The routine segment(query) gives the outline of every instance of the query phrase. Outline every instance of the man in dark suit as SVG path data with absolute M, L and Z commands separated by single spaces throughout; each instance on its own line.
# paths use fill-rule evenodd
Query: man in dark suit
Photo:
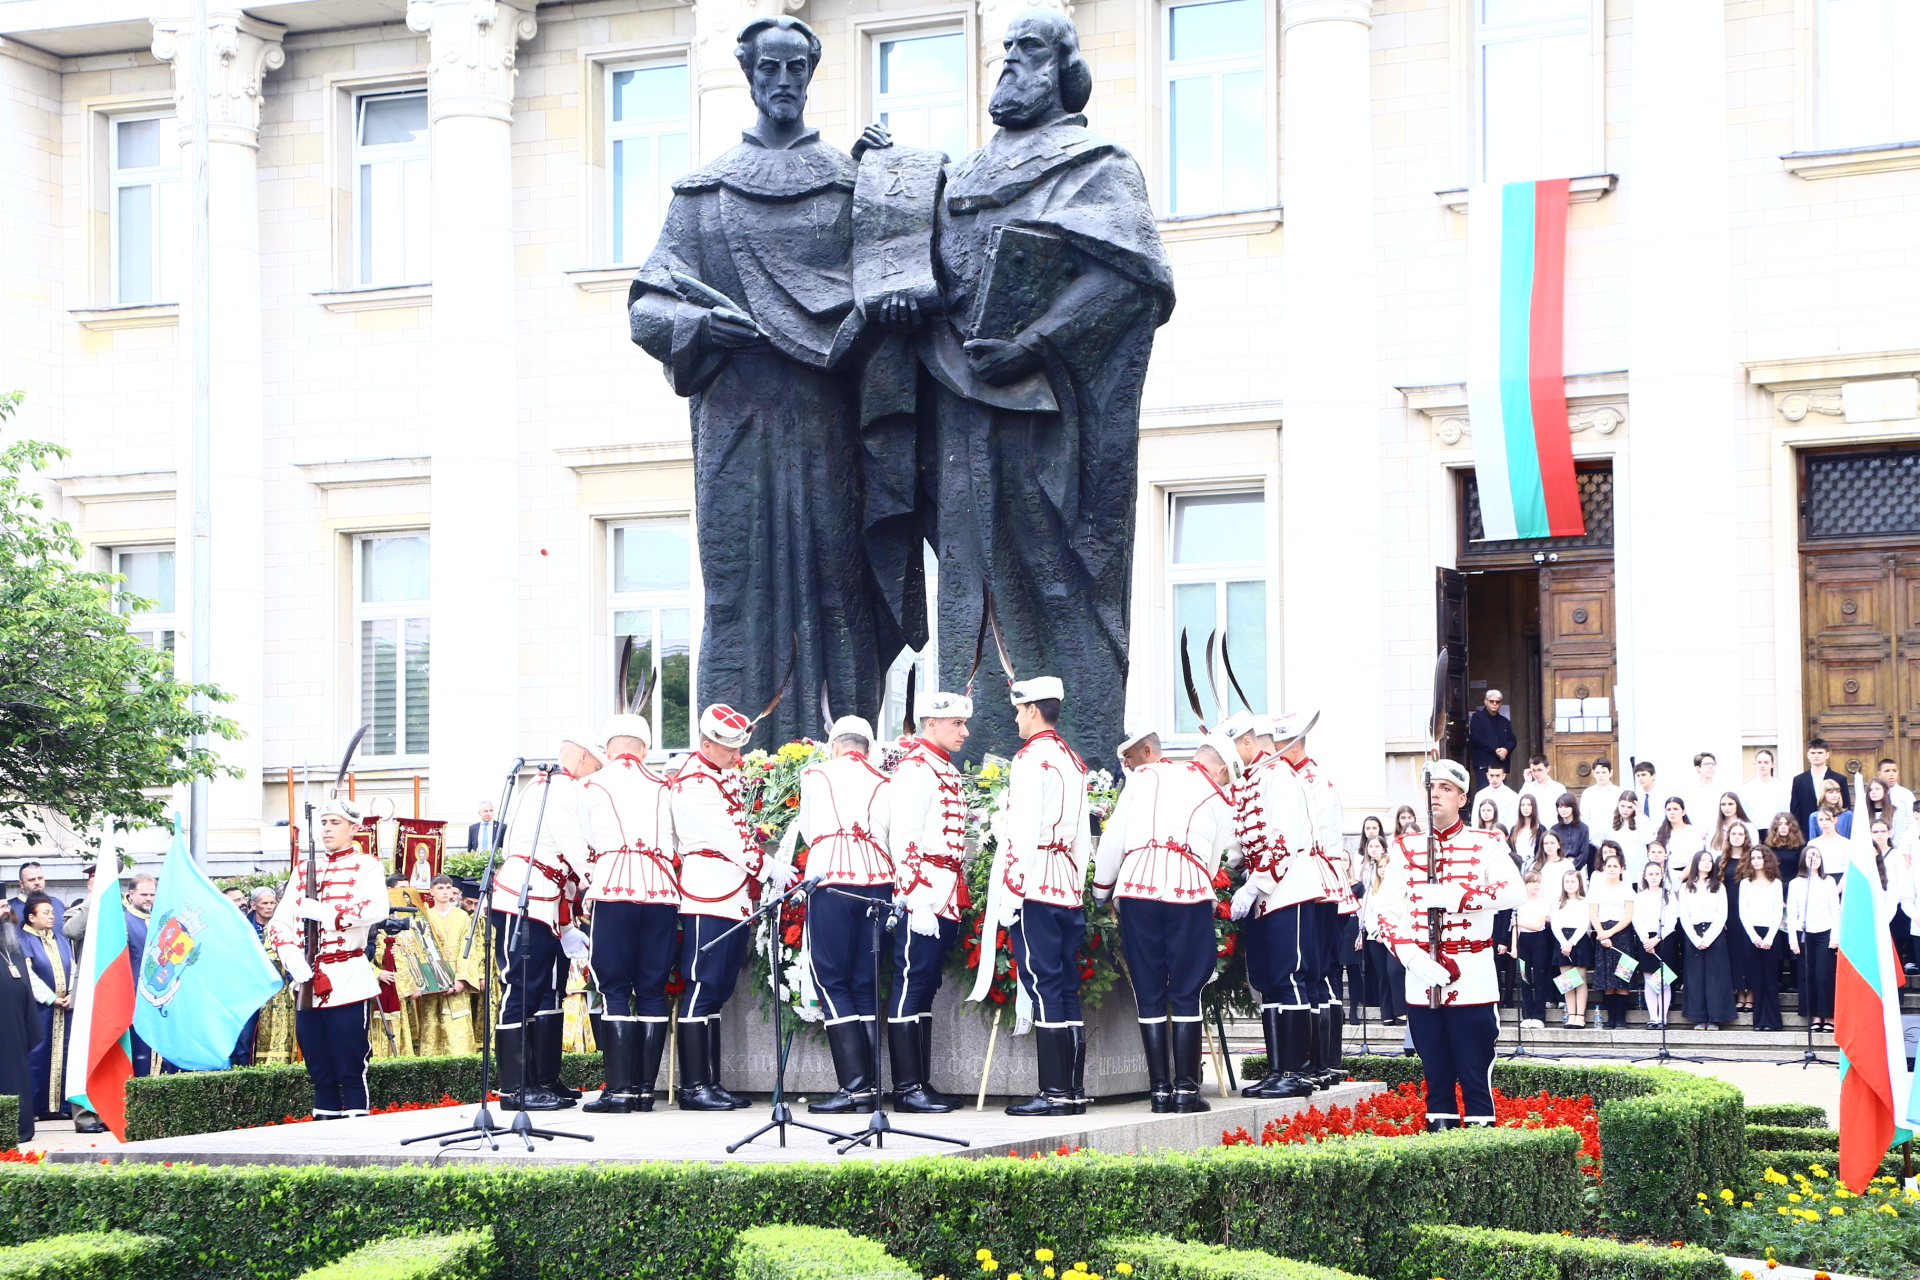
M 1517 739 L 1510 719 L 1501 713 L 1504 698 L 1501 691 L 1491 688 L 1485 693 L 1483 707 L 1470 714 L 1468 726 L 1469 749 L 1476 780 L 1476 790 L 1487 786 L 1486 769 L 1495 765 L 1510 769 L 1512 756 L 1517 746 Z
M 1820 796 L 1827 778 L 1837 780 L 1841 792 L 1843 811 L 1852 806 L 1851 786 L 1844 776 L 1827 768 L 1830 752 L 1825 739 L 1813 738 L 1807 746 L 1808 769 L 1792 778 L 1789 809 L 1808 839 L 1819 834 L 1812 822 L 1813 815 L 1820 806 Z
M 479 821 L 469 825 L 467 844 L 468 849 L 475 852 L 491 848 L 505 848 L 505 825 L 494 821 L 495 809 L 492 803 L 483 801 L 478 808 Z

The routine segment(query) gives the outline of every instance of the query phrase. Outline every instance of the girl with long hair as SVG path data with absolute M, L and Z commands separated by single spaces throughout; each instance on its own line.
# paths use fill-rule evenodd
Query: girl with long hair
M 1528 871 L 1522 876 L 1529 898 L 1515 910 L 1514 943 L 1521 978 L 1521 1027 L 1529 1029 L 1543 1029 L 1551 977 L 1555 971 L 1553 937 L 1548 925 L 1555 904 L 1542 890 L 1541 876 L 1536 872 Z
M 1625 1030 L 1627 1006 L 1632 989 L 1632 979 L 1619 976 L 1620 957 L 1631 957 L 1637 964 L 1641 959 L 1632 925 L 1635 903 L 1635 892 L 1625 875 L 1627 858 L 1617 843 L 1610 840 L 1602 842 L 1598 855 L 1598 869 L 1589 892 L 1589 911 L 1595 944 L 1593 986 L 1600 991 L 1605 1030 Z
M 1590 908 L 1585 898 L 1583 876 L 1569 860 L 1559 862 L 1556 906 L 1549 920 L 1557 953 L 1555 961 L 1563 978 L 1581 973 L 1582 982 L 1564 991 L 1566 1011 L 1563 1026 L 1584 1029 L 1588 990 L 1583 971 L 1592 967 L 1595 948 L 1593 940 Z
M 1706 846 L 1704 835 L 1688 818 L 1684 801 L 1679 796 L 1671 796 L 1663 804 L 1663 820 L 1653 839 L 1667 851 L 1669 871 L 1682 876 L 1691 865 L 1694 854 Z
M 1516 808 L 1516 817 L 1510 836 L 1510 843 L 1513 851 L 1521 860 L 1523 868 L 1531 868 L 1536 864 L 1538 839 L 1543 829 L 1538 812 L 1538 800 L 1532 793 L 1520 795 Z
M 1500 826 L 1499 819 L 1498 806 L 1492 799 L 1484 799 L 1476 806 L 1472 826 L 1477 830 L 1488 831 Z
M 1820 808 L 1832 808 L 1837 816 L 1836 829 L 1839 836 L 1851 838 L 1853 833 L 1852 827 L 1853 815 L 1839 780 L 1830 774 L 1822 781 Z
M 1831 1032 L 1833 1012 L 1841 890 L 1840 881 L 1826 872 L 1823 849 L 1811 846 L 1799 859 L 1798 875 L 1788 882 L 1786 904 L 1788 945 L 1798 962 L 1797 990 L 1801 1016 L 1811 1021 L 1813 1030 Z
M 1633 922 L 1643 957 L 1643 989 L 1648 1015 L 1648 1030 L 1662 1030 L 1666 1023 L 1672 999 L 1672 986 L 1661 977 L 1660 970 L 1664 964 L 1677 978 L 1683 959 L 1677 948 L 1682 944 L 1676 934 L 1678 907 L 1663 860 L 1650 858 L 1643 867 L 1639 892 L 1635 895 Z
M 1578 800 L 1570 793 L 1564 793 L 1555 800 L 1556 820 L 1552 829 L 1559 838 L 1566 856 L 1584 873 L 1590 872 L 1595 852 L 1589 826 L 1582 820 Z
M 1566 867 L 1575 866 L 1566 856 L 1558 833 L 1551 828 L 1540 832 L 1533 869 L 1540 871 L 1549 894 L 1556 894 L 1559 882 L 1558 877 Z
M 1685 1015 L 1700 1030 L 1711 1030 L 1734 1019 L 1734 1002 L 1725 935 L 1729 922 L 1727 897 L 1710 851 L 1700 849 L 1691 855 L 1679 894 L 1679 923 L 1686 946 L 1684 1004 Z
M 1734 823 L 1726 829 L 1726 846 L 1709 850 L 1716 856 L 1721 879 L 1728 896 L 1729 927 L 1727 938 L 1729 969 L 1735 993 L 1735 1014 L 1751 1012 L 1758 958 L 1754 955 L 1748 934 L 1737 925 L 1741 918 L 1740 899 L 1744 883 L 1742 867 L 1754 847 L 1747 827 L 1742 823 Z
M 1708 837 L 1708 844 L 1718 852 L 1724 852 L 1727 829 L 1736 823 L 1747 828 L 1750 844 L 1756 841 L 1759 833 L 1753 822 L 1749 819 L 1739 795 L 1733 791 L 1726 791 L 1719 796 L 1712 834 Z
M 1378 815 L 1368 814 L 1362 820 L 1359 843 L 1363 856 L 1366 842 L 1376 838 L 1386 843 L 1387 837 L 1383 821 Z
M 1808 842 L 1792 812 L 1782 811 L 1774 814 L 1763 842 L 1774 851 L 1784 881 L 1790 882 L 1798 877 L 1802 851 Z
M 1419 814 L 1412 806 L 1403 804 L 1396 810 L 1394 820 L 1394 836 L 1423 834 Z
M 1736 857 L 1739 888 L 1738 920 L 1749 945 L 1749 973 L 1754 1030 L 1782 1030 L 1778 984 L 1780 950 L 1775 949 L 1784 922 L 1785 896 L 1777 859 L 1767 846 L 1742 846 L 1744 853 L 1729 847 L 1729 859 Z
M 1404 966 L 1381 938 L 1380 895 L 1383 880 L 1387 878 L 1390 858 L 1388 843 L 1382 835 L 1364 840 L 1362 849 L 1367 865 L 1363 870 L 1367 880 L 1360 913 L 1366 940 L 1364 950 L 1373 992 L 1373 1002 L 1379 1009 L 1383 1026 L 1403 1026 L 1406 1007 Z
M 1619 844 L 1626 859 L 1628 882 L 1637 884 L 1647 856 L 1647 846 L 1652 828 L 1652 823 L 1642 824 L 1639 810 L 1640 798 L 1637 792 L 1627 788 L 1620 793 L 1607 824 L 1601 828 L 1602 838 Z

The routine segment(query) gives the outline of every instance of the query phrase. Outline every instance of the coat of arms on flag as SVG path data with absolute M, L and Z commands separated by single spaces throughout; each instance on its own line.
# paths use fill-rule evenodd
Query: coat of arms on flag
M 166 1006 L 177 993 L 189 967 L 199 961 L 204 954 L 195 937 L 204 927 L 203 916 L 192 907 L 184 907 L 157 921 L 149 933 L 149 941 L 141 962 L 140 987 L 142 997 L 155 1006 Z

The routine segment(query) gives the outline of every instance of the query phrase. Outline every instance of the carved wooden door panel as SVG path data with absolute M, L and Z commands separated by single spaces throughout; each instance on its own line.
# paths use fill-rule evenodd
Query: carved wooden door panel
M 1471 768 L 1468 751 L 1467 722 L 1469 713 L 1466 595 L 1466 575 L 1458 570 L 1441 567 L 1436 570 L 1437 637 L 1439 646 L 1447 651 L 1448 663 L 1445 699 L 1447 720 L 1443 748 L 1444 756 Z
M 1551 764 L 1553 776 L 1577 794 L 1591 782 L 1591 762 L 1602 755 L 1613 760 L 1616 779 L 1622 773 L 1615 748 L 1618 711 L 1613 699 L 1616 680 L 1616 631 L 1612 566 L 1610 562 L 1544 566 L 1540 571 L 1544 751 Z M 1592 699 L 1606 699 L 1605 715 L 1561 716 L 1568 699 L 1588 703 L 1581 710 L 1600 711 Z
M 1897 744 L 1884 753 L 1900 759 L 1903 781 L 1912 788 L 1914 778 L 1920 777 L 1920 551 L 1908 551 L 1895 556 L 1893 591 L 1895 610 Z
M 1897 571 L 1901 561 L 1920 562 L 1920 558 L 1881 551 L 1808 552 L 1804 557 L 1803 633 L 1806 637 L 1805 694 L 1809 737 L 1824 737 L 1833 751 L 1832 767 L 1847 773 L 1858 768 L 1871 775 L 1879 758 L 1894 752 L 1898 706 L 1912 710 L 1911 697 L 1901 699 L 1902 687 L 1913 689 L 1911 666 L 1920 659 L 1920 645 L 1901 645 L 1914 651 L 1895 663 L 1896 613 L 1905 614 L 1900 639 L 1913 632 L 1920 565 L 1908 564 L 1903 573 Z

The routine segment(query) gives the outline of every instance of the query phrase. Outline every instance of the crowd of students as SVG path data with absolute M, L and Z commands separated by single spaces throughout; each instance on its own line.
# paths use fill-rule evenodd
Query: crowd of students
M 1563 1027 L 1585 1029 L 1591 1006 L 1599 1029 L 1622 1029 L 1637 1000 L 1650 1030 L 1686 1022 L 1703 1031 L 1735 1025 L 1744 1017 L 1755 1030 L 1783 1030 L 1780 992 L 1796 991 L 1800 1017 L 1831 1032 L 1838 926 L 1855 819 L 1854 786 L 1864 787 L 1863 815 L 1886 905 L 1883 921 L 1908 972 L 1915 973 L 1919 840 L 1914 793 L 1901 785 L 1897 761 L 1881 759 L 1872 778 L 1850 780 L 1827 769 L 1828 748 L 1817 738 L 1808 747 L 1808 770 L 1789 781 L 1776 777 L 1772 752 L 1758 752 L 1756 776 L 1735 788 L 1718 785 L 1711 753 L 1695 756 L 1693 787 L 1663 788 L 1651 762 L 1635 761 L 1632 788 L 1613 785 L 1611 761 L 1594 761 L 1591 781 L 1578 796 L 1552 778 L 1545 756 L 1531 757 L 1521 789 L 1507 788 L 1503 768 L 1491 767 L 1473 801 L 1471 825 L 1493 833 L 1520 867 L 1530 898 L 1495 924 L 1504 1005 L 1518 1004 L 1522 1028 L 1544 1028 L 1549 1004 L 1558 1004 Z M 1366 905 L 1350 927 L 1347 998 L 1357 1018 L 1363 1006 L 1377 1006 L 1386 1025 L 1400 1025 L 1405 1013 L 1399 963 L 1381 942 L 1370 896 L 1388 856 L 1389 833 L 1379 818 L 1365 818 L 1353 869 L 1354 891 Z M 1392 835 L 1421 834 L 1424 815 L 1409 805 L 1394 815 Z

